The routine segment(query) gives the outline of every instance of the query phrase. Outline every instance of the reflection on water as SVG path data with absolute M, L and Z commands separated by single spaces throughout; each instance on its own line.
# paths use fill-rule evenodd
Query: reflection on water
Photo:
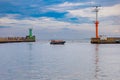
M 96 44 L 84 43 L 77 42 L 71 43 L 70 42 L 65 44 L 66 45 L 50 45 L 49 43 L 45 42 L 37 42 L 33 43 L 22 43 L 4 44 L 0 44 L 0 80 L 120 80 L 120 55 L 120 50 L 119 52 L 120 45 L 111 44 L 109 45 Z
M 27 73 L 29 77 L 28 76 L 28 80 L 31 80 L 31 74 L 33 62 L 31 61 L 33 60 L 32 53 L 32 44 L 30 44 L 32 43 L 28 44 L 29 50 L 28 62 L 29 60 L 28 65 L 29 69 L 28 67 L 29 72 Z
M 119 59 L 120 55 L 120 53 L 119 55 L 120 51 L 118 50 L 120 47 L 120 45 L 118 44 L 96 44 L 94 45 L 95 47 L 95 80 L 120 80 L 120 66 L 119 68 L 120 64 L 120 57 Z
M 95 79 L 98 80 L 99 80 L 98 76 L 99 68 L 99 44 L 95 44 Z

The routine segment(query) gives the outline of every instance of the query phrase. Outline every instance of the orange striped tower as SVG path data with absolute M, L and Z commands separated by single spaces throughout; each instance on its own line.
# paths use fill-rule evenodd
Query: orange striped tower
M 99 21 L 95 21 L 96 31 L 96 38 L 99 38 L 98 29 L 98 27 Z
M 95 7 L 96 17 L 95 25 L 96 29 L 96 38 L 99 38 L 98 29 L 99 22 L 98 19 L 98 13 L 99 11 L 98 7 L 100 6 L 95 6 L 96 8 Z

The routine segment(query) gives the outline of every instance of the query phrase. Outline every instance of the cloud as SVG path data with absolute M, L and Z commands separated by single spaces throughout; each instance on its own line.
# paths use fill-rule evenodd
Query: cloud
M 57 3 L 52 3 L 55 2 L 53 1 L 40 1 L 34 2 L 32 1 L 28 2 L 28 0 L 25 1 L 23 5 L 23 1 L 25 0 L 14 2 L 16 1 L 5 0 L 6 2 L 8 1 L 8 3 L 0 3 L 2 4 L 1 8 L 0 21 L 0 29 L 13 28 L 31 28 L 31 27 L 39 31 L 39 30 L 43 31 L 42 30 L 54 31 L 58 31 L 66 28 L 69 30 L 74 30 L 79 32 L 83 32 L 85 34 L 90 34 L 86 32 L 93 32 L 94 34 L 95 30 L 94 24 L 95 23 L 91 22 L 95 20 L 95 12 L 92 12 L 93 8 L 94 7 L 90 7 L 92 3 L 93 4 L 97 4 L 94 2 L 68 2 L 58 1 Z M 120 22 L 120 12 L 119 7 L 120 9 L 120 4 L 113 4 L 111 5 L 103 6 L 101 10 L 100 8 L 99 15 L 99 19 L 100 23 L 99 26 L 99 30 L 100 34 L 116 34 L 120 35 L 120 26 L 119 28 Z M 5 4 L 8 4 L 8 6 L 5 6 Z M 59 5 L 58 2 L 60 3 Z M 52 2 L 50 3 L 48 2 Z M 62 2 L 64 3 L 61 3 Z
M 79 1 L 79 3 L 65 2 L 64 3 L 50 6 L 49 5 L 48 10 L 51 10 L 59 12 L 66 12 L 68 10 L 73 10 L 77 8 L 89 6 L 88 5 L 90 6 L 91 4 L 95 4 L 95 2 L 86 2 L 80 3 Z
M 92 26 L 92 24 L 87 24 L 85 23 L 81 24 L 77 24 L 63 21 L 59 21 L 54 18 L 43 17 L 37 18 L 30 18 L 16 19 L 15 17 L 11 18 L 13 17 L 6 17 L 8 16 L 0 18 L 0 27 L 1 25 L 3 30 L 3 27 L 5 32 L 1 33 L 0 34 L 2 34 L 6 33 L 6 32 L 6 29 L 9 30 L 8 26 L 11 28 L 9 29 L 14 31 L 12 31 L 12 34 L 11 31 L 8 31 L 7 30 L 7 33 L 9 33 L 12 35 L 16 35 L 14 34 L 19 33 L 18 35 L 22 36 L 20 35 L 23 33 L 20 33 L 25 31 L 18 31 L 22 29 L 25 30 L 29 28 L 33 28 L 35 32 L 35 34 L 38 36 L 40 32 L 42 35 L 46 35 L 47 36 L 51 34 L 57 33 L 58 36 L 60 34 L 61 36 L 59 37 L 65 37 L 61 35 L 61 34 L 65 35 L 62 33 L 66 33 L 66 35 L 70 35 L 66 37 L 69 38 L 73 37 L 77 32 L 78 33 L 81 32 L 83 34 L 87 35 L 86 32 L 90 32 L 94 30 L 95 29 L 89 26 Z M 75 36 L 80 36 L 84 36 L 80 34 L 80 35 L 78 35 L 78 34 Z M 8 34 L 6 34 L 6 35 L 10 35 Z M 67 28 L 67 33 L 66 31 Z M 72 30 L 73 32 L 71 32 Z M 27 34 L 26 32 L 25 34 Z M 74 35 L 73 33 L 74 33 L 75 33 Z
M 57 20 L 54 18 L 44 17 L 36 18 L 32 18 L 16 19 L 15 17 L 11 18 L 13 17 L 3 17 L 1 18 L 0 19 L 0 26 L 4 27 L 4 26 L 6 27 L 7 26 L 15 28 L 32 28 L 38 30 L 45 30 L 45 29 L 49 31 L 57 31 L 65 28 L 78 31 L 79 32 L 84 31 L 84 34 L 90 34 L 86 32 L 93 32 L 94 34 L 95 30 L 94 23 L 90 22 L 92 23 L 74 23 L 62 21 Z M 111 23 L 112 19 L 105 21 L 101 21 L 99 25 L 99 30 L 100 34 L 118 34 L 119 36 L 120 32 L 120 29 L 119 24 L 117 24 L 111 25 Z
M 56 5 L 51 6 L 50 5 L 48 9 L 51 10 L 59 12 L 65 12 L 69 13 L 65 16 L 70 17 L 82 17 L 95 18 L 95 12 L 92 11 L 94 10 L 93 7 L 90 7 L 92 3 L 93 4 L 97 4 L 95 2 L 91 2 L 77 3 L 64 2 L 64 3 Z M 107 17 L 116 16 L 120 16 L 120 12 L 119 7 L 120 9 L 120 4 L 114 4 L 116 5 L 106 6 L 102 6 L 104 7 L 100 8 L 99 15 L 100 18 Z M 88 5 L 90 6 L 87 6 Z M 88 7 L 85 7 L 86 6 Z
M 120 9 L 120 4 L 116 4 L 116 5 L 105 7 L 103 7 L 103 8 L 100 12 L 99 14 L 101 14 L 98 16 L 103 17 L 116 16 L 120 16 L 120 12 L 119 7 Z
M 88 28 L 89 29 L 91 28 L 89 27 L 91 24 L 84 23 L 80 24 L 72 23 L 63 21 L 59 21 L 54 18 L 43 17 L 37 18 L 31 18 L 17 19 L 13 17 L 14 18 L 8 17 L 3 17 L 1 18 L 0 19 L 0 26 L 5 26 L 18 27 L 27 28 L 31 27 L 39 29 L 47 28 L 48 29 L 56 29 L 69 28 L 77 30 L 84 30 Z M 82 27 L 83 26 L 85 27 Z
M 99 12 L 99 18 L 107 17 L 116 16 L 120 16 L 120 12 L 119 7 L 120 9 L 120 4 L 117 4 L 112 6 L 102 7 L 102 8 Z M 67 10 L 68 12 L 67 16 L 69 16 L 72 17 L 70 16 L 77 17 L 82 17 L 95 18 L 95 13 L 92 12 L 92 8 L 85 8 L 83 9 L 79 9 L 71 10 Z
M 78 3 L 73 3 L 69 2 L 65 2 L 56 6 L 59 7 L 73 7 L 78 6 L 87 5 L 94 4 L 94 2 L 90 2 Z
M 92 13 L 91 8 L 86 8 L 84 9 L 80 9 L 72 10 L 68 10 L 68 12 L 67 16 L 74 17 L 86 17 L 93 18 L 94 17 L 94 13 Z

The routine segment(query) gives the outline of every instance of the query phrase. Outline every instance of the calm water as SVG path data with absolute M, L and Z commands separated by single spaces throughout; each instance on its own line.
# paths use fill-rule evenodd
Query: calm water
M 12 43 L 0 44 L 0 80 L 120 80 L 120 44 L 99 44 L 101 45 L 92 44 L 85 42 L 69 42 L 64 45 L 50 45 L 49 42 L 37 42 L 33 43 Z

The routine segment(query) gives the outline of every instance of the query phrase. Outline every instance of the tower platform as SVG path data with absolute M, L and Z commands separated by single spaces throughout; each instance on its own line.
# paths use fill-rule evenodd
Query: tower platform
M 109 37 L 105 38 L 91 38 L 91 43 L 94 44 L 120 44 L 120 37 Z

